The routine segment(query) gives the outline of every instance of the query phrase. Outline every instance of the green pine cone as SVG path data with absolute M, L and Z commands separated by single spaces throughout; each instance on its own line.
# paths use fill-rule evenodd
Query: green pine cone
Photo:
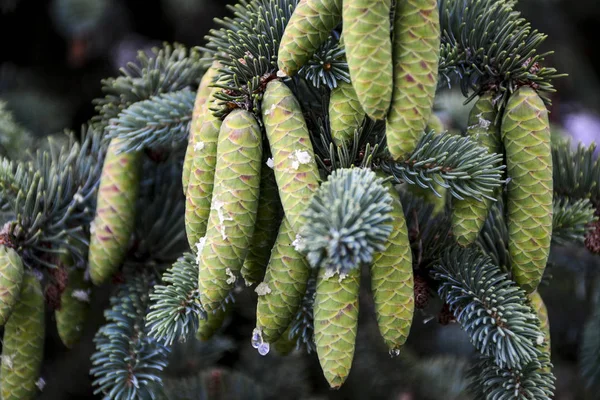
M 9 318 L 17 301 L 18 301 L 23 279 L 23 264 L 21 258 L 15 250 L 5 245 L 0 245 L 0 326 L 4 326 Z
M 278 354 L 284 356 L 290 354 L 296 347 L 297 341 L 296 337 L 290 337 L 291 324 L 283 333 L 278 340 L 274 343 L 274 347 Z
M 392 57 L 392 44 L 390 34 L 390 24 L 391 0 L 344 0 L 342 13 L 343 19 L 344 43 L 351 80 L 358 100 L 365 113 L 373 120 L 383 120 L 389 111 L 392 98 L 393 66 Z
M 211 67 L 207 71 L 202 78 L 197 90 L 190 126 L 190 131 L 188 135 L 188 144 L 186 150 L 183 166 L 182 177 L 182 184 L 184 195 L 186 194 L 193 162 L 193 156 L 196 142 L 199 131 L 202 125 L 202 118 L 205 104 L 213 88 L 210 86 L 218 73 L 219 63 L 215 61 Z
M 296 251 L 293 244 L 296 236 L 286 218 L 283 219 L 267 268 L 264 280 L 256 289 L 258 297 L 256 316 L 257 326 L 261 331 L 264 342 L 273 343 L 278 340 L 293 320 L 301 304 L 311 272 L 310 268 L 305 257 Z
M 507 173 L 509 178 L 507 210 L 508 220 L 508 246 L 514 280 L 528 293 L 534 292 L 542 277 L 548 259 L 552 232 L 553 194 L 551 143 L 551 137 L 547 110 L 544 103 L 535 90 L 529 87 L 521 87 L 510 96 L 502 119 L 501 132 L 507 160 Z
M 80 340 L 83 330 L 87 318 L 90 306 L 90 283 L 84 279 L 84 270 L 74 268 L 69 272 L 68 283 L 66 288 L 61 296 L 61 305 L 60 309 L 55 311 L 55 315 L 58 334 L 66 348 L 70 348 Z
M 262 117 L 273 160 L 275 176 L 284 213 L 296 234 L 303 225 L 302 213 L 306 208 L 308 203 L 319 186 L 319 174 L 309 133 L 299 103 L 289 88 L 279 80 L 273 80 L 268 83 L 262 102 Z
M 19 302 L 15 306 L 12 314 L 5 326 L 4 332 L 0 381 L 2 400 L 24 400 L 36 398 L 38 390 L 36 385 L 43 359 L 43 351 L 45 334 L 44 311 L 44 298 L 40 282 L 32 274 L 26 274 L 23 279 L 22 289 Z
M 295 75 L 298 71 L 312 56 L 328 37 L 333 29 L 342 21 L 342 0 L 300 0 L 293 13 L 284 31 L 278 50 L 278 66 L 281 72 L 289 76 Z
M 105 283 L 114 273 L 124 261 L 128 248 L 130 237 L 135 227 L 136 211 L 136 203 L 141 175 L 142 153 L 138 152 L 116 154 L 123 142 L 119 139 L 112 139 L 110 143 L 106 154 L 98 190 L 96 214 L 92 223 L 89 253 L 89 266 L 92 282 L 97 285 Z
M 406 0 L 397 3 L 395 13 L 393 47 L 393 55 L 394 73 L 392 103 L 386 122 L 386 137 L 390 153 L 396 159 L 406 159 L 415 149 L 418 141 L 423 133 L 431 113 L 437 84 L 440 42 L 440 32 L 437 0 Z
M 332 90 L 330 95 L 329 110 L 329 119 L 332 139 L 337 146 L 341 146 L 343 143 L 348 144 L 353 142 L 355 130 L 360 127 L 365 116 L 351 83 L 340 82 L 337 87 Z
M 241 271 L 242 276 L 247 286 L 261 282 L 263 279 L 270 255 L 277 236 L 278 228 L 282 215 L 281 204 L 274 175 L 274 171 L 270 168 L 263 165 L 261 169 L 260 196 L 256 219 L 256 224 L 250 247 Z
M 529 296 L 530 301 L 533 308 L 537 316 L 540 321 L 540 327 L 541 331 L 544 335 L 543 341 L 541 345 L 543 351 L 550 359 L 551 353 L 551 347 L 550 328 L 548 314 L 547 309 L 543 300 L 541 296 L 538 291 L 533 291 Z
M 445 131 L 446 130 L 442 121 L 438 115 L 437 115 L 433 112 L 431 112 L 427 125 L 426 130 L 428 131 L 433 130 L 435 134 L 439 134 Z
M 326 268 L 321 268 L 318 275 L 316 293 L 314 304 L 314 337 L 318 358 L 325 377 L 331 388 L 339 388 L 345 381 L 350 371 L 353 359 L 357 332 L 359 304 L 360 269 L 356 268 L 343 278 L 337 274 L 329 276 Z
M 213 336 L 223 325 L 225 318 L 228 314 L 229 309 L 225 310 L 220 308 L 208 313 L 207 319 L 203 319 L 199 320 L 198 329 L 196 333 L 196 337 L 198 340 L 205 341 L 210 340 Z
M 453 199 L 452 224 L 452 230 L 458 244 L 465 247 L 475 242 L 483 226 L 492 204 L 491 200 L 485 198 L 481 201 L 472 197 L 468 197 L 463 200 Z M 501 143 L 499 127 L 495 125 L 496 112 L 493 103 L 493 99 L 491 94 L 487 93 L 480 97 L 474 105 L 470 112 L 468 123 L 467 134 L 475 139 L 491 153 L 499 153 L 501 150 Z
M 217 91 L 216 88 L 211 94 L 209 100 L 205 103 L 201 127 L 194 132 L 198 135 L 194 140 L 195 144 L 189 181 L 186 195 L 185 216 L 185 226 L 189 245 L 193 252 L 197 251 L 196 245 L 206 232 L 210 211 L 215 171 L 218 139 L 222 121 L 211 113 L 209 109 L 214 100 L 214 96 Z
M 262 150 L 260 127 L 252 114 L 246 110 L 236 109 L 225 118 L 222 125 L 217 148 L 214 187 L 207 230 L 202 249 L 199 253 L 199 285 L 200 299 L 206 311 L 210 312 L 220 307 L 233 287 L 247 254 L 255 227 L 259 196 Z
M 390 351 L 396 352 L 405 342 L 410 331 L 414 312 L 414 301 L 412 255 L 403 208 L 396 191 L 389 182 L 387 186 L 394 198 L 393 207 L 391 214 L 393 218 L 393 230 L 385 245 L 385 250 L 375 255 L 370 270 L 374 304 L 379 329 L 384 340 Z

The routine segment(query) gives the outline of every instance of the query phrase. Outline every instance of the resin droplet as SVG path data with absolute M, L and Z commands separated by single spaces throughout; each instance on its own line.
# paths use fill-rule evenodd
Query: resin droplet
M 261 333 L 259 328 L 255 328 L 253 331 L 252 335 L 251 342 L 253 348 L 258 349 L 258 348 L 262 342 L 262 340 Z
M 258 348 L 258 351 L 261 356 L 264 356 L 268 354 L 270 350 L 270 344 L 268 343 L 261 343 Z
M 398 349 L 392 349 L 389 351 L 389 355 L 393 358 L 394 357 L 396 357 L 400 355 L 400 350 Z

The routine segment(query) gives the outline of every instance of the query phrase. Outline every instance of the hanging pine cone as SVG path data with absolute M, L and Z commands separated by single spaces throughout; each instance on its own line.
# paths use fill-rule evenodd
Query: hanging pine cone
M 587 232 L 584 243 L 587 249 L 591 252 L 596 254 L 600 254 L 600 219 L 591 225 L 591 229 Z
M 426 279 L 419 275 L 415 275 L 414 280 L 414 291 L 415 307 L 418 309 L 422 309 L 426 308 L 429 302 L 430 292 L 428 283 Z

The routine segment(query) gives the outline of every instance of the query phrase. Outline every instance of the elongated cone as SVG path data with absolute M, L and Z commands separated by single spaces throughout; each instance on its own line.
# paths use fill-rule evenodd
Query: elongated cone
M 200 128 L 196 132 L 198 136 L 194 139 L 195 145 L 192 157 L 192 164 L 186 197 L 185 216 L 185 225 L 188 242 L 192 251 L 196 252 L 198 242 L 206 233 L 210 211 L 214 180 L 217 150 L 217 143 L 222 122 L 209 111 L 217 90 L 213 90 L 208 100 L 205 104 Z
M 257 321 L 257 327 L 262 331 L 262 339 L 269 344 L 277 341 L 293 320 L 301 304 L 310 274 L 310 268 L 304 256 L 296 251 L 293 244 L 296 236 L 288 222 L 285 218 L 282 223 L 274 246 L 271 255 L 263 283 L 257 287 L 258 297 L 256 317 Z
M 383 120 L 387 115 L 392 99 L 393 64 L 392 59 L 392 44 L 390 34 L 390 24 L 391 0 L 344 0 L 342 13 L 343 19 L 344 43 L 351 80 L 358 100 L 365 113 L 373 120 Z
M 465 247 L 473 243 L 477 238 L 483 226 L 492 204 L 491 200 L 485 198 L 481 201 L 472 197 L 465 197 L 464 200 L 453 199 L 452 224 L 452 230 L 458 244 Z M 499 128 L 495 123 L 496 115 L 491 94 L 484 94 L 477 100 L 472 109 L 469 116 L 468 123 L 467 134 L 475 139 L 491 153 L 500 153 L 501 149 L 501 142 Z
M 297 341 L 297 337 L 290 337 L 291 326 L 289 326 L 280 337 L 274 344 L 275 349 L 279 355 L 287 355 L 291 353 L 296 347 Z
M 94 284 L 101 285 L 109 279 L 124 261 L 130 238 L 135 226 L 136 212 L 136 203 L 139 187 L 142 159 L 143 154 L 139 152 L 121 153 L 117 154 L 123 143 L 120 139 L 111 139 L 105 158 L 98 191 L 96 214 L 92 225 L 89 252 L 89 264 L 90 276 Z
M 371 277 L 371 284 L 376 315 L 379 329 L 384 340 L 391 352 L 397 352 L 407 339 L 412 323 L 414 311 L 414 298 L 412 256 L 405 218 L 398 194 L 391 184 L 385 184 L 394 198 L 392 205 L 393 230 L 385 245 L 385 249 L 375 255 L 370 269 Z
M 261 169 L 260 196 L 256 219 L 256 224 L 250 247 L 241 271 L 242 276 L 247 286 L 260 282 L 263 280 L 270 255 L 278 233 L 278 226 L 282 218 L 282 210 L 277 187 L 273 171 L 270 167 L 263 165 Z
M 36 385 L 38 379 L 43 358 L 43 352 L 45 334 L 44 311 L 44 298 L 40 283 L 33 275 L 27 273 L 24 277 L 19 301 L 15 306 L 12 314 L 5 326 L 3 341 L 0 383 L 2 400 L 26 400 L 36 398 L 38 389 Z
M 540 322 L 540 328 L 544 336 L 542 344 L 542 348 L 544 352 L 550 359 L 551 351 L 551 347 L 550 328 L 547 308 L 541 296 L 537 290 L 528 295 L 532 306 Z
M 348 145 L 353 141 L 355 131 L 360 127 L 365 117 L 365 114 L 361 107 L 353 87 L 351 83 L 341 82 L 331 92 L 329 106 L 329 119 L 332 139 L 337 146 L 341 146 L 344 143 Z
M 397 2 L 394 21 L 393 48 L 394 76 L 392 102 L 386 123 L 386 137 L 390 153 L 396 159 L 403 159 L 407 157 L 415 150 L 417 142 L 423 133 L 430 116 L 435 94 L 437 82 L 440 42 L 440 32 L 437 0 L 407 0 Z
M 199 285 L 200 299 L 206 311 L 210 312 L 220 307 L 232 288 L 235 281 L 239 275 L 255 228 L 259 194 L 262 150 L 261 131 L 253 115 L 247 111 L 238 109 L 231 112 L 223 122 L 218 142 L 213 194 L 207 231 L 204 244 L 199 257 Z
M 507 198 L 508 232 L 508 246 L 514 280 L 528 293 L 534 291 L 541 280 L 548 259 L 552 232 L 553 196 L 552 161 L 550 144 L 551 140 L 548 113 L 544 103 L 535 90 L 529 87 L 521 87 L 509 97 L 502 120 L 501 133 L 506 155 L 507 171 L 509 177 Z
M 193 162 L 193 156 L 196 142 L 198 139 L 199 132 L 202 125 L 202 118 L 205 104 L 213 88 L 210 86 L 218 73 L 219 64 L 216 60 L 211 67 L 206 72 L 202 78 L 197 90 L 190 126 L 190 131 L 188 137 L 188 143 L 184 160 L 182 175 L 182 185 L 184 194 L 186 194 Z
M 326 268 L 321 268 L 317 280 L 316 294 L 314 304 L 314 335 L 317 355 L 325 377 L 332 388 L 339 388 L 345 381 L 350 371 L 355 349 L 355 343 L 357 332 L 359 305 L 360 268 L 352 269 L 347 276 L 343 277 L 337 274 L 329 277 Z
M 285 75 L 294 76 L 298 71 L 312 56 L 315 52 L 327 39 L 331 32 L 342 20 L 342 0 L 300 0 L 293 13 L 283 33 L 278 52 L 278 67 Z
M 55 315 L 58 334 L 61 340 L 66 347 L 70 348 L 80 340 L 83 330 L 87 318 L 90 306 L 91 284 L 84 279 L 84 270 L 73 268 L 69 273 L 68 283 L 66 288 L 61 295 L 61 308 L 55 311 Z
M 289 88 L 279 80 L 273 80 L 268 83 L 262 102 L 262 117 L 273 160 L 275 176 L 284 212 L 294 231 L 298 233 L 303 224 L 301 213 L 305 210 L 309 202 L 319 185 L 319 174 L 309 133 L 299 103 Z
M 431 112 L 427 125 L 426 129 L 427 131 L 432 130 L 437 134 L 439 134 L 445 131 L 446 130 L 442 121 L 439 116 L 434 113 L 435 112 Z
M 15 250 L 5 245 L 0 245 L 0 325 L 4 326 L 11 314 L 13 309 L 19 298 L 23 277 L 23 264 L 21 258 Z
M 229 309 L 224 310 L 220 308 L 208 313 L 207 319 L 201 320 L 200 319 L 198 329 L 196 335 L 197 339 L 204 341 L 211 339 L 214 335 L 222 326 L 226 316 L 227 316 Z

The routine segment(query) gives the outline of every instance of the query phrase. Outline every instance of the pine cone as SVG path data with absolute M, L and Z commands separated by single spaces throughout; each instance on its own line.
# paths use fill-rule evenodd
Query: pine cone
M 426 279 L 418 275 L 414 276 L 414 291 L 415 307 L 418 309 L 422 309 L 426 308 L 429 302 L 430 293 L 429 292 L 429 287 L 428 283 Z
M 592 229 L 587 232 L 584 243 L 587 249 L 591 252 L 596 254 L 600 254 L 600 219 L 592 224 Z

